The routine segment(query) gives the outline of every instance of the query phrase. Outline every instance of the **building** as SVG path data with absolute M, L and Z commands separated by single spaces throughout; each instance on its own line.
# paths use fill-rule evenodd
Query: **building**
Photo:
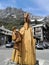
M 33 35 L 37 37 L 36 38 L 40 40 L 40 41 L 44 41 L 44 32 L 46 28 L 46 24 L 44 23 L 43 22 L 43 19 L 38 19 L 40 20 L 31 20 L 31 24 L 33 32 Z M 42 23 L 36 23 L 38 22 L 42 22 Z M 35 23 L 35 21 L 36 21 L 36 22 Z
M 32 25 L 33 35 L 40 39 L 40 41 L 43 41 L 44 39 L 44 33 L 43 35 L 44 29 L 43 31 L 44 24 L 38 24 L 33 26 Z
M 3 26 L 1 26 L 0 29 L 0 45 L 6 44 L 8 40 L 10 42 L 12 40 L 11 35 L 12 35 L 12 31 L 11 31 L 7 29 Z

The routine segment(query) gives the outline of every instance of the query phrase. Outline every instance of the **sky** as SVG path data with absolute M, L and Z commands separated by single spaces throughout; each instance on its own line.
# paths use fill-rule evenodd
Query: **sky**
M 22 8 L 22 10 L 32 13 L 34 15 L 41 16 L 45 16 L 49 15 L 49 0 L 0 0 L 0 9 L 5 9 L 7 7 L 13 7 L 18 8 Z

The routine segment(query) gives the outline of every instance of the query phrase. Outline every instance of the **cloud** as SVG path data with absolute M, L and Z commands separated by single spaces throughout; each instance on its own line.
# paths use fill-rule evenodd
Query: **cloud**
M 0 9 L 1 9 L 5 8 L 9 6 L 10 8 L 10 6 L 13 7 L 21 8 L 25 11 L 31 12 L 32 14 L 43 15 L 48 15 L 49 13 L 49 0 L 0 0 Z
M 0 9 L 2 6 L 0 2 L 0 4 Z
M 9 0 L 14 4 L 15 4 L 17 0 Z
M 29 8 L 24 8 L 25 11 L 28 11 L 32 13 L 33 14 L 42 15 L 46 16 L 44 15 L 49 15 L 49 0 L 30 0 L 30 1 L 32 4 L 32 6 L 28 7 Z M 30 3 L 29 2 L 29 4 L 30 4 Z M 34 3 L 35 4 L 33 4 L 33 3 Z
M 4 9 L 3 5 L 2 4 L 1 2 L 0 4 L 0 9 Z
M 15 7 L 16 5 L 16 0 L 5 0 L 3 1 L 4 0 L 0 1 L 0 9 L 5 9 L 7 7 Z
M 41 14 L 41 16 L 46 13 L 43 12 L 43 10 L 42 12 L 40 8 L 35 8 L 29 7 L 31 8 L 25 8 L 22 10 L 32 13 L 34 15 L 36 15 L 40 16 Z
M 35 2 L 36 6 L 37 4 L 40 9 L 41 7 L 41 10 L 44 10 L 49 12 L 49 0 L 36 0 Z

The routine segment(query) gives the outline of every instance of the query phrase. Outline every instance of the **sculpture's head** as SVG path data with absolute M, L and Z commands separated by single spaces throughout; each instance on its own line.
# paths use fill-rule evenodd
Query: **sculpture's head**
M 29 13 L 24 13 L 24 22 L 30 23 L 30 18 Z
M 16 32 L 16 26 L 13 26 L 12 29 L 13 32 Z
M 15 30 L 16 32 L 16 26 L 13 26 L 12 29 L 13 32 Z

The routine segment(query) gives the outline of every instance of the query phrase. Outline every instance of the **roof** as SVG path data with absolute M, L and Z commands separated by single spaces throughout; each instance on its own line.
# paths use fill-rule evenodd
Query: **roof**
M 5 26 L 1 26 L 0 29 L 1 30 L 2 30 L 0 33 L 7 35 L 12 35 L 12 31 L 11 31 L 7 29 L 3 27 Z
M 39 19 L 31 19 L 31 22 L 34 22 L 35 20 L 39 21 L 43 21 L 45 19 L 43 18 Z
M 40 27 L 45 25 L 43 24 L 40 24 L 32 26 L 33 27 Z

